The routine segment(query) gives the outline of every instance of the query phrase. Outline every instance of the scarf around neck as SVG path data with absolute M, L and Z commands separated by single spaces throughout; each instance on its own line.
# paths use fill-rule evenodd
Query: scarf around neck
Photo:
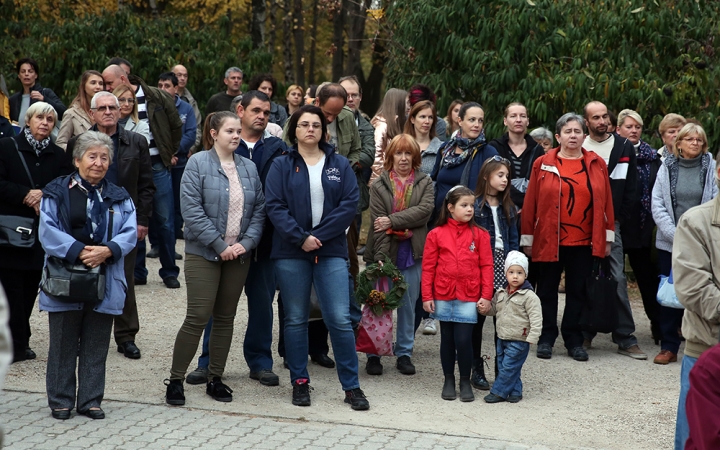
M 389 175 L 393 197 L 393 202 L 392 213 L 394 213 L 405 210 L 409 207 L 412 194 L 415 177 L 415 170 L 412 170 L 407 179 L 403 182 L 395 170 L 390 170 Z M 408 229 L 402 230 L 395 230 L 389 229 L 385 232 L 388 234 L 394 234 L 397 239 L 402 240 L 409 239 L 412 235 L 412 231 Z
M 470 157 L 474 156 L 474 152 L 485 143 L 484 129 L 477 138 L 471 141 L 456 134 L 447 144 L 443 156 L 442 163 L 442 167 L 452 168 L 461 165 Z M 455 153 L 455 147 L 462 149 L 462 153 L 458 154 Z
M 641 140 L 637 152 L 637 164 L 639 180 L 641 188 L 640 199 L 641 204 L 640 217 L 641 228 L 644 227 L 647 218 L 651 216 L 651 190 L 650 181 L 651 171 L 650 167 L 652 162 L 660 158 L 657 152 L 644 141 Z
M 106 183 L 104 179 L 94 187 L 76 172 L 72 177 L 70 188 L 77 187 L 86 194 L 88 198 L 86 209 L 87 216 L 86 223 L 83 230 L 92 239 L 95 244 L 101 244 L 106 235 L 107 227 L 107 212 L 109 208 L 102 199 L 102 191 Z
M 26 126 L 23 130 L 26 138 L 28 142 L 33 148 L 38 157 L 42 151 L 49 146 L 51 141 L 49 137 L 46 138 L 41 141 L 35 139 L 30 131 L 30 128 Z

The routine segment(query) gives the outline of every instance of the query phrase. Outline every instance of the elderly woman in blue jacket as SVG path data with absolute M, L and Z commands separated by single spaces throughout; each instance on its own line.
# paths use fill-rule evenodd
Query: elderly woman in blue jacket
M 233 113 L 224 111 L 208 115 L 203 134 L 204 141 L 214 142 L 212 148 L 208 151 L 198 153 L 189 159 L 181 183 L 181 211 L 185 222 L 185 272 L 187 292 L 187 314 L 175 340 L 171 372 L 167 385 L 166 402 L 172 405 L 185 405 L 183 383 L 188 367 L 196 353 L 201 335 L 211 317 L 213 322 L 210 338 L 209 372 L 206 393 L 217 401 L 232 402 L 232 390 L 221 381 L 231 344 L 237 307 L 251 264 L 251 252 L 259 245 L 265 220 L 265 201 L 257 168 L 252 161 L 234 153 L 240 142 L 241 120 Z
M 322 110 L 314 106 L 306 105 L 295 112 L 288 121 L 287 136 L 293 145 L 288 154 L 275 159 L 266 179 L 267 213 L 274 226 L 273 244 L 271 256 L 275 261 L 276 275 L 283 301 L 285 316 L 285 347 L 293 388 L 293 405 L 310 406 L 309 379 L 307 368 L 308 338 L 307 330 L 310 306 L 311 286 L 315 287 L 323 318 L 328 329 L 337 363 L 338 376 L 345 394 L 345 401 L 355 410 L 366 410 L 370 406 L 359 385 L 357 356 L 349 309 L 348 253 L 346 233 L 355 216 L 359 195 L 356 178 L 348 160 L 334 151 L 333 147 L 326 142 L 327 122 Z
M 135 207 L 127 190 L 103 179 L 113 158 L 113 144 L 111 138 L 99 132 L 87 131 L 78 138 L 72 156 L 78 171 L 70 175 L 57 178 L 44 188 L 40 209 L 39 237 L 47 256 L 90 267 L 105 266 L 105 292 L 100 302 L 76 302 L 47 294 L 43 285 L 39 300 L 40 310 L 49 311 L 49 348 L 46 379 L 48 400 L 54 419 L 68 419 L 75 404 L 79 413 L 94 419 L 104 419 L 104 413 L 100 406 L 104 395 L 106 363 L 114 316 L 122 314 L 127 286 L 124 271 L 124 258 L 136 246 L 137 232 Z M 76 395 L 76 368 L 78 381 Z

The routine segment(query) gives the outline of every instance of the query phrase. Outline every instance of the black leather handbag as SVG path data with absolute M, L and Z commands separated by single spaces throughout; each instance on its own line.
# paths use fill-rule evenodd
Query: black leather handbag
M 605 333 L 613 332 L 617 328 L 618 320 L 618 298 L 617 291 L 618 283 L 612 277 L 608 258 L 595 258 L 592 275 L 586 279 L 585 287 L 586 303 L 580 318 L 579 325 L 582 330 L 590 332 Z
M 37 219 L 33 217 L 28 217 L 9 215 L 0 215 L 0 247 L 32 248 L 36 242 L 37 226 Z M 12 139 L 19 157 L 24 167 L 31 186 L 35 185 L 24 158 L 18 148 L 16 140 Z
M 46 294 L 59 301 L 69 303 L 97 303 L 103 301 L 106 283 L 106 264 L 101 264 L 93 268 L 89 267 L 82 263 L 72 263 L 62 258 L 48 256 L 43 272 L 41 282 L 41 290 Z M 112 236 L 114 210 L 109 209 L 108 242 Z

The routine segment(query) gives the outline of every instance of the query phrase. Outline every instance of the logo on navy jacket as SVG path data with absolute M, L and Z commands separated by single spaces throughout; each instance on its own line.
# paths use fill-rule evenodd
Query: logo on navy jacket
M 180 114 L 180 118 L 183 124 L 185 124 L 186 123 L 187 115 L 188 114 Z
M 328 180 L 330 181 L 334 181 L 339 183 L 341 182 L 340 171 L 338 168 L 332 167 L 327 169 L 326 170 L 326 175 Z

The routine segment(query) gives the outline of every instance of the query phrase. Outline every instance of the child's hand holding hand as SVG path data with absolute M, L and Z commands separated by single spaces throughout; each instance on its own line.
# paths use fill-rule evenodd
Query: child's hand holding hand
M 434 302 L 433 300 L 429 300 L 431 301 L 423 302 L 423 308 L 426 312 L 430 313 L 434 313 L 435 309 L 434 306 Z
M 477 303 L 477 308 L 480 313 L 484 315 L 488 313 L 490 310 L 491 306 L 491 302 L 487 300 L 483 299 L 480 299 Z

